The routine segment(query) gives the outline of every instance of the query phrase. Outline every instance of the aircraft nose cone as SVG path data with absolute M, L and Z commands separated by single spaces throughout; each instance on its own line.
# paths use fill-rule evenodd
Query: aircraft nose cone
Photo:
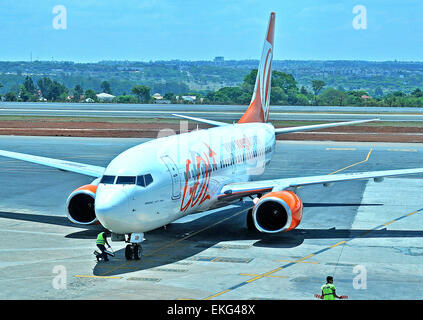
M 129 200 L 127 194 L 123 190 L 115 189 L 113 190 L 104 190 L 104 192 L 97 192 L 95 203 L 95 209 L 96 215 L 101 224 L 106 228 L 111 231 L 115 229 L 122 223 L 123 217 L 127 214 L 129 209 L 128 202 Z

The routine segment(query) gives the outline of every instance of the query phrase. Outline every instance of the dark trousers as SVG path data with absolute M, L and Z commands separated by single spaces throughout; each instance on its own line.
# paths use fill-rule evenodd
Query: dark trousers
M 103 261 L 108 261 L 108 259 L 105 246 L 101 244 L 97 244 L 97 247 L 100 249 L 101 253 L 99 256 L 99 258 L 103 258 L 105 260 Z

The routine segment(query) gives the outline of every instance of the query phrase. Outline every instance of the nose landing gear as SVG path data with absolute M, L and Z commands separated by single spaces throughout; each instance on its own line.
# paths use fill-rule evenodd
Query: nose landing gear
M 142 249 L 141 242 L 145 240 L 143 236 L 145 235 L 142 233 L 133 233 L 129 235 L 129 240 L 125 242 L 127 242 L 131 243 L 127 245 L 125 249 L 125 258 L 128 260 L 137 260 L 141 259 L 142 255 Z

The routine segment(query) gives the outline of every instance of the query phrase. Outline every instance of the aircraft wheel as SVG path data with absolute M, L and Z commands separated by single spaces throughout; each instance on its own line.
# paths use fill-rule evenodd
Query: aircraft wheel
M 142 246 L 137 244 L 135 244 L 133 250 L 133 255 L 135 260 L 139 260 L 142 256 Z
M 127 260 L 131 260 L 133 256 L 133 252 L 132 245 L 128 244 L 125 249 L 125 257 Z

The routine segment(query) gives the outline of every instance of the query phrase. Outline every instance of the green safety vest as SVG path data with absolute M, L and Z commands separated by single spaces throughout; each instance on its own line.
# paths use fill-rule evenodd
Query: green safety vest
M 327 283 L 321 287 L 323 294 L 323 299 L 326 300 L 335 300 L 334 292 L 336 289 L 334 285 L 332 284 Z
M 104 232 L 102 232 L 98 234 L 96 244 L 105 245 Z

